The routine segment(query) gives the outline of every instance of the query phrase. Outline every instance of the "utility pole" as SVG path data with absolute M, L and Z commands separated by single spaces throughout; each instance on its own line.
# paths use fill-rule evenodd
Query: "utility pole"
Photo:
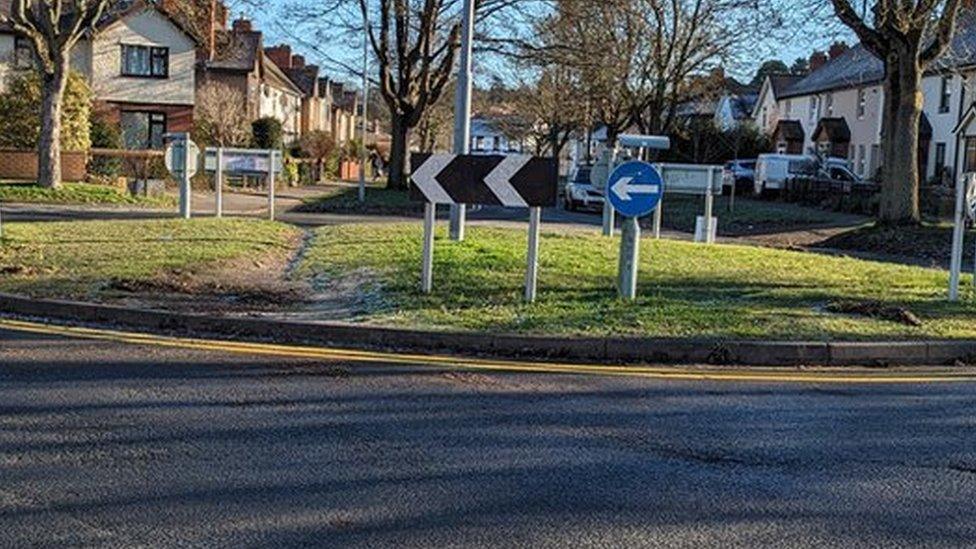
M 454 153 L 461 155 L 470 153 L 470 131 L 472 80 L 472 50 L 475 0 L 464 0 L 464 7 L 462 27 L 462 41 L 460 51 L 460 61 L 456 95 L 454 141 Z M 451 205 L 450 214 L 450 238 L 455 241 L 463 241 L 466 216 L 466 205 L 462 204 Z
M 365 191 L 366 177 L 365 173 L 367 160 L 366 149 L 366 144 L 368 125 L 368 112 L 369 90 L 368 72 L 369 66 L 369 24 L 368 11 L 364 10 L 363 54 L 363 74 L 362 83 L 363 87 L 362 122 L 362 131 L 359 154 L 360 158 L 358 197 L 360 203 L 365 203 Z

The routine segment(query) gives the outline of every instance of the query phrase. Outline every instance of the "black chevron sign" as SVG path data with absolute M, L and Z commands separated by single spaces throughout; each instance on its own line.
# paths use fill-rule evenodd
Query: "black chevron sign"
M 439 204 L 460 204 L 497 205 L 509 207 L 550 207 L 556 205 L 558 188 L 558 165 L 554 159 L 520 155 L 465 155 L 413 153 L 411 157 L 411 199 Z

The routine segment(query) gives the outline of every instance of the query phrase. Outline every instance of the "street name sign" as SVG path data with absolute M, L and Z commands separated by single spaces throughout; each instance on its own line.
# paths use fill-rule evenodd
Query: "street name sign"
M 607 182 L 606 193 L 615 210 L 624 216 L 637 218 L 652 212 L 659 204 L 664 191 L 663 181 L 657 170 L 649 163 L 637 161 L 631 161 L 620 165 L 613 172 Z
M 558 203 L 558 165 L 554 159 L 535 157 L 528 155 L 466 155 L 413 153 L 411 157 L 411 178 L 414 184 L 411 189 L 411 199 L 435 204 L 467 204 L 512 207 L 552 207 Z

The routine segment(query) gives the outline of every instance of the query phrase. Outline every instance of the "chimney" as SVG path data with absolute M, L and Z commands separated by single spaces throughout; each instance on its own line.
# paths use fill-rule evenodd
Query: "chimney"
M 829 48 L 828 53 L 831 60 L 837 58 L 845 53 L 850 47 L 843 41 L 833 42 Z
M 265 54 L 279 67 L 283 69 L 289 69 L 292 65 L 292 55 L 290 46 L 283 44 L 265 49 Z
M 822 51 L 814 51 L 811 55 L 809 61 L 809 71 L 813 72 L 825 65 L 828 60 L 826 53 Z
M 253 32 L 253 26 L 251 21 L 242 15 L 241 17 L 234 21 L 232 28 L 234 32 Z
M 296 54 L 292 56 L 291 61 L 291 67 L 295 69 L 301 69 L 305 68 L 306 64 L 306 60 L 305 60 L 304 56 Z

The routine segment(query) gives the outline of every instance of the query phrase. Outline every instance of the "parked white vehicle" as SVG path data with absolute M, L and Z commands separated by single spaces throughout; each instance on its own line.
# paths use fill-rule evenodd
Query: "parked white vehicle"
M 756 195 L 761 195 L 784 189 L 788 180 L 798 177 L 811 177 L 816 175 L 818 171 L 818 160 L 814 157 L 803 155 L 773 154 L 761 154 L 757 159 L 754 182 Z

